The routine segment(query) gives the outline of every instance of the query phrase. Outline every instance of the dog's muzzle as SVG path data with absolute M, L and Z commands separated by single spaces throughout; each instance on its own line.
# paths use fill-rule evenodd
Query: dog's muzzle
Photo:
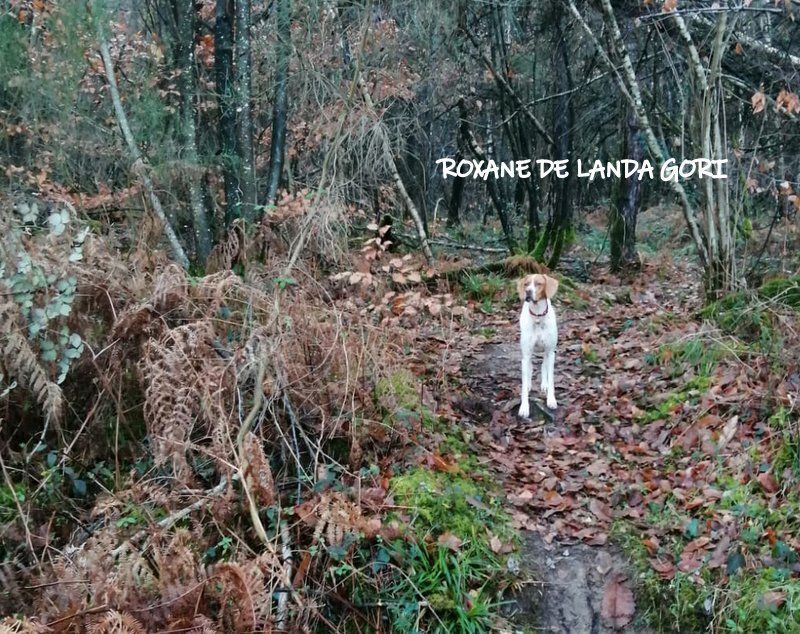
M 534 302 L 534 298 L 533 294 L 530 290 L 526 290 L 525 295 L 525 301 L 533 303 Z

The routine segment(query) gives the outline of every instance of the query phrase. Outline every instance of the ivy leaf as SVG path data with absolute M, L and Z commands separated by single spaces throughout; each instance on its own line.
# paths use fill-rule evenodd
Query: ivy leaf
M 23 224 L 30 224 L 35 223 L 39 212 L 38 206 L 36 202 L 31 203 L 33 204 L 22 203 L 16 207 L 16 211 L 21 217 Z
M 74 479 L 72 483 L 73 485 L 73 489 L 75 493 L 78 497 L 85 497 L 87 490 L 86 482 L 81 479 Z
M 745 565 L 745 560 L 743 555 L 738 550 L 729 556 L 726 563 L 726 572 L 729 576 L 734 574 L 741 568 Z
M 65 210 L 57 211 L 50 214 L 48 218 L 48 224 L 53 235 L 58 236 L 62 235 L 65 232 L 66 228 L 70 221 L 69 211 Z

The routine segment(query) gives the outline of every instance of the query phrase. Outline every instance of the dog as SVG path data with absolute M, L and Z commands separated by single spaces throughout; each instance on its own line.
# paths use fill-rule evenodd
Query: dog
M 559 284 L 558 280 L 544 274 L 531 274 L 518 281 L 519 298 L 524 303 L 519 317 L 521 356 L 521 402 L 518 415 L 523 418 L 528 418 L 530 414 L 529 398 L 532 376 L 532 354 L 535 349 L 542 349 L 544 353 L 541 372 L 541 392 L 546 394 L 547 408 L 557 409 L 557 403 L 554 392 L 554 370 L 555 352 L 558 336 L 556 315 L 550 300 L 555 295 Z

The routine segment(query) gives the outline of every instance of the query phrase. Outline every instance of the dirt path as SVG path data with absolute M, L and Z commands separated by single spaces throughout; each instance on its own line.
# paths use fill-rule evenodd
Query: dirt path
M 545 538 L 536 530 L 525 530 L 520 558 L 521 569 L 532 580 L 518 595 L 516 604 L 510 614 L 514 622 L 521 628 L 529 628 L 534 631 L 562 634 L 604 634 L 619 631 L 604 626 L 601 617 L 601 607 L 606 579 L 614 573 L 632 574 L 629 564 L 619 549 L 607 546 L 585 544 L 573 539 L 549 535 Z M 486 376 L 492 367 L 491 381 L 481 382 L 482 387 L 484 414 L 495 412 L 494 423 L 500 418 L 496 413 L 511 406 L 513 415 L 520 401 L 514 397 L 506 401 L 506 386 L 513 385 L 519 374 L 513 371 L 520 363 L 516 345 L 489 343 L 475 356 L 470 367 L 470 376 Z M 557 437 L 558 424 L 545 418 L 539 410 L 539 416 L 526 423 L 522 423 L 505 438 L 510 444 L 514 437 L 541 436 Z M 622 631 L 632 633 L 645 633 L 649 630 L 629 627 Z M 500 398 L 497 402 L 492 394 Z
M 647 391 L 664 388 L 662 375 L 643 371 L 646 356 L 659 347 L 670 327 L 653 327 L 659 315 L 685 313 L 692 298 L 688 288 L 673 296 L 669 285 L 648 283 L 647 290 L 625 287 L 613 279 L 571 293 L 558 302 L 560 341 L 556 364 L 556 392 L 560 408 L 552 415 L 538 394 L 531 393 L 532 420 L 522 421 L 515 416 L 519 403 L 519 359 L 516 308 L 486 320 L 481 329 L 492 337 L 468 359 L 467 372 L 471 393 L 460 405 L 468 420 L 475 421 L 475 435 L 485 465 L 503 481 L 515 523 L 526 536 L 520 565 L 537 581 L 520 596 L 515 622 L 537 631 L 564 633 L 649 632 L 634 620 L 623 630 L 608 628 L 600 613 L 607 580 L 619 572 L 631 588 L 634 574 L 624 555 L 609 540 L 610 523 L 616 518 L 641 519 L 645 499 L 641 492 L 639 473 L 643 464 L 650 463 L 667 440 L 659 435 L 664 426 L 631 424 L 643 412 L 636 404 L 652 395 Z M 534 359 L 534 386 L 538 386 L 538 359 Z

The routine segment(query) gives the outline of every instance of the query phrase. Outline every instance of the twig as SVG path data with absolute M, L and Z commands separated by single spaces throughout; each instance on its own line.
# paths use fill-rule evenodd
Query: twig
M 501 248 L 480 246 L 480 245 L 461 244 L 444 240 L 440 240 L 429 240 L 430 243 L 456 249 L 467 250 L 490 253 L 507 253 L 509 249 Z
M 205 496 L 186 507 L 181 509 L 156 523 L 157 528 L 165 529 L 170 527 L 193 512 L 203 507 L 207 504 L 214 498 L 225 492 L 228 484 L 227 478 L 223 476 L 218 484 L 212 489 L 206 492 Z M 112 557 L 116 557 L 132 547 L 134 543 L 151 534 L 153 529 L 147 528 L 139 531 L 111 552 Z M 237 480 L 237 475 L 232 478 Z
M 239 469 L 242 485 L 247 498 L 250 515 L 253 526 L 260 540 L 274 551 L 274 547 L 268 537 L 259 515 L 259 510 L 252 495 L 246 476 L 248 462 L 244 448 L 244 441 L 261 409 L 263 402 L 263 387 L 266 371 L 266 360 L 262 352 L 259 361 L 259 365 L 254 390 L 253 404 L 247 416 L 240 426 L 236 442 L 240 466 Z
M 286 522 L 280 522 L 280 532 L 282 548 L 282 554 L 284 566 L 284 575 L 287 580 L 291 578 L 292 566 L 292 553 L 288 525 Z M 291 590 L 291 586 L 289 586 L 286 592 L 281 592 L 278 597 L 276 628 L 279 631 L 284 631 L 288 612 L 288 597 Z
M 40 561 L 36 554 L 33 546 L 31 534 L 29 527 L 30 523 L 28 518 L 24 512 L 21 506 L 11 479 L 9 475 L 5 464 L 2 458 L 2 454 L 0 451 L 0 470 L 2 470 L 3 477 L 7 487 L 17 509 L 25 531 L 26 540 L 31 554 L 39 565 Z
M 140 179 L 148 195 L 153 211 L 164 227 L 164 232 L 173 251 L 175 257 L 184 269 L 188 269 L 189 262 L 184 250 L 161 205 L 153 184 L 148 174 L 145 162 L 133 136 L 121 100 L 110 55 L 107 39 L 103 30 L 102 26 L 98 26 L 98 37 L 100 41 L 100 51 L 109 88 L 118 124 L 133 160 L 132 170 Z

